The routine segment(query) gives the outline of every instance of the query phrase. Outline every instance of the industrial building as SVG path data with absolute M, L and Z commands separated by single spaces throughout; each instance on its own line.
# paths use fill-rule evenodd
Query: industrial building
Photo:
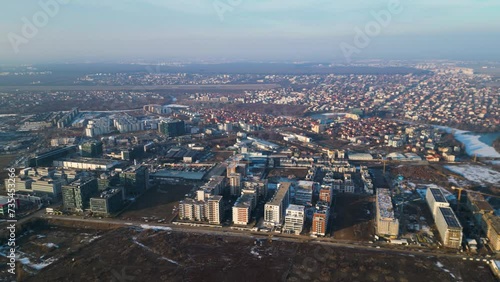
M 436 226 L 441 238 L 443 246 L 457 249 L 461 247 L 462 239 L 462 227 L 460 224 L 453 211 L 450 207 L 439 207 L 435 219 Z
M 90 208 L 90 198 L 96 194 L 98 190 L 97 180 L 94 178 L 89 179 L 80 179 L 76 180 L 69 184 L 62 187 L 62 191 L 63 203 L 64 209 L 68 211 L 83 211 Z
M 51 150 L 43 153 L 38 154 L 28 160 L 28 167 L 48 166 L 52 165 L 53 161 L 59 158 L 61 158 L 69 155 L 70 154 L 77 152 L 77 148 L 78 149 L 76 145 L 70 145 L 72 146 L 68 146 Z
M 389 237 L 397 237 L 399 233 L 399 221 L 395 218 L 391 195 L 390 194 L 390 190 L 385 188 L 378 188 L 376 196 L 376 215 L 377 235 Z
M 86 170 L 101 170 L 106 171 L 111 169 L 119 164 L 120 162 L 112 160 L 105 159 L 91 158 L 85 158 L 81 158 L 63 159 L 53 161 L 53 166 L 58 167 L 68 168 L 72 168 Z
M 436 216 L 440 207 L 448 207 L 450 206 L 440 188 L 437 188 L 429 187 L 426 192 L 426 200 L 428 204 L 432 214 L 432 215 L 435 221 L 436 220 Z
M 284 227 L 283 228 L 283 232 L 286 233 L 292 233 L 298 235 L 302 232 L 305 220 L 305 206 L 290 204 L 286 210 Z
M 98 197 L 94 197 L 90 199 L 90 208 L 93 213 L 97 215 L 109 215 L 118 211 L 122 208 L 123 204 L 124 194 L 124 188 L 113 188 L 102 192 Z

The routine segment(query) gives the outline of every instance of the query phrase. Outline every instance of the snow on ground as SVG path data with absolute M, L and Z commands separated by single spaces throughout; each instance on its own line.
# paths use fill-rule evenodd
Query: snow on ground
M 480 135 L 474 135 L 467 131 L 459 130 L 441 126 L 435 126 L 445 130 L 450 134 L 454 129 L 454 135 L 455 139 L 465 145 L 467 154 L 471 156 L 476 155 L 479 157 L 485 157 L 500 158 L 500 154 L 490 145 L 486 144 L 479 140 Z
M 56 244 L 52 243 L 45 243 L 44 245 L 50 248 L 58 248 L 60 247 Z
M 255 250 L 256 248 L 256 246 L 252 247 L 252 248 L 250 252 L 251 254 L 259 258 L 260 259 L 261 259 L 261 255 Z
M 474 182 L 482 184 L 500 184 L 500 172 L 495 171 L 485 167 L 477 165 L 461 165 L 457 166 L 443 166 L 447 169 L 462 176 L 467 179 Z
M 157 253 L 152 250 L 152 249 L 145 245 L 139 242 L 138 242 L 136 237 L 133 237 L 133 242 L 139 246 L 150 252 L 158 255 Z M 181 265 L 178 262 L 162 256 L 161 256 L 157 259 L 165 260 L 177 265 Z
M 169 227 L 159 226 L 153 226 L 145 224 L 141 224 L 140 227 L 144 229 L 152 229 L 157 231 L 158 230 L 170 231 L 173 229 Z
M 48 266 L 58 260 L 55 258 L 50 258 L 41 263 L 35 264 L 27 264 L 31 267 L 37 270 L 40 270 Z
M 437 263 L 436 261 L 436 266 L 440 268 L 444 271 L 450 274 L 451 277 L 455 279 L 456 278 L 454 274 L 450 272 L 451 271 L 445 268 L 444 269 L 444 265 L 438 261 Z

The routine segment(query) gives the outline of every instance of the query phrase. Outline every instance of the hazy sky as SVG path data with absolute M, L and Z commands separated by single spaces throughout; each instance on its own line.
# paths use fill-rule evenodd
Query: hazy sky
M 500 0 L 399 0 L 401 12 L 395 13 L 388 10 L 388 4 L 395 0 L 123 0 L 27 0 L 23 1 L 2 1 L 0 12 L 0 64 L 16 62 L 113 61 L 125 59 L 206 59 L 285 60 L 346 61 L 340 45 L 357 48 L 352 58 L 371 58 L 418 59 L 422 58 L 471 59 L 500 59 Z M 374 22 L 375 18 L 373 14 L 382 10 L 392 15 L 389 23 L 373 33 L 367 44 L 355 45 L 356 27 L 363 31 L 367 24 Z M 59 5 L 59 11 L 50 15 L 39 4 L 57 1 L 69 3 Z M 34 24 L 38 31 L 33 33 L 27 28 L 24 19 Z M 38 23 L 33 16 L 38 16 Z

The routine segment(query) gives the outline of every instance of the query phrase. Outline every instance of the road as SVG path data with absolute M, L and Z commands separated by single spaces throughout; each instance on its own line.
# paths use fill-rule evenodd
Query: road
M 175 232 L 194 233 L 217 236 L 229 236 L 254 239 L 257 238 L 264 239 L 268 239 L 271 234 L 275 240 L 299 243 L 309 242 L 310 243 L 333 247 L 349 248 L 354 250 L 380 252 L 398 255 L 419 256 L 423 256 L 427 257 L 431 256 L 440 257 L 476 259 L 477 257 L 466 256 L 465 254 L 447 253 L 426 249 L 413 249 L 409 248 L 401 249 L 394 245 L 378 246 L 371 244 L 362 242 L 353 242 L 336 240 L 329 238 L 312 238 L 308 236 L 285 234 L 242 231 L 230 229 L 226 227 L 218 228 L 178 225 L 166 223 L 147 223 L 139 221 L 127 221 L 107 218 L 97 219 L 72 216 L 47 215 L 38 213 L 33 216 L 47 219 L 88 223 L 108 224 L 126 227 L 134 227 L 143 228 L 144 224 L 152 227 L 169 228 Z

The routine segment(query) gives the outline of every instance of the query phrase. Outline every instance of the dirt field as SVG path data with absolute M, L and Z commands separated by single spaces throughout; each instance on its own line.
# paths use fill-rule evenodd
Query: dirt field
M 307 169 L 299 168 L 274 168 L 270 170 L 268 174 L 268 178 L 272 181 L 272 178 L 288 177 L 292 177 L 291 179 L 303 180 L 307 174 L 308 170 Z
M 47 267 L 36 276 L 24 281 L 221 281 L 479 281 L 484 282 L 495 281 L 486 263 L 457 259 L 395 254 L 390 251 L 366 250 L 324 246 L 311 243 L 296 243 L 277 241 L 254 244 L 254 239 L 148 230 L 125 228 L 111 231 L 85 248 Z
M 34 229 L 28 229 L 24 232 L 19 234 L 16 243 L 19 247 L 16 251 L 19 263 L 16 271 L 19 275 L 17 281 L 32 274 L 36 274 L 38 270 L 49 264 L 62 258 L 71 253 L 79 250 L 101 236 L 108 231 L 93 229 L 85 229 L 71 228 L 56 226 L 48 226 L 44 224 L 40 224 Z M 7 271 L 7 258 L 0 256 L 0 281 L 10 281 L 3 278 L 14 278 Z M 1 252 L 6 254 L 5 244 Z
M 174 184 L 160 185 L 148 191 L 143 195 L 124 212 L 118 218 L 129 220 L 144 220 L 153 221 L 164 220 L 169 223 L 175 215 L 172 212 L 174 206 L 178 207 L 178 201 L 179 201 L 185 198 L 185 194 L 189 193 L 193 188 L 193 184 Z
M 373 210 L 374 205 L 375 205 L 373 196 L 366 196 L 347 194 L 339 194 L 336 198 L 334 204 L 333 228 L 331 228 L 331 233 L 335 239 L 359 241 L 368 241 L 373 239 L 374 230 L 373 219 L 374 215 Z

